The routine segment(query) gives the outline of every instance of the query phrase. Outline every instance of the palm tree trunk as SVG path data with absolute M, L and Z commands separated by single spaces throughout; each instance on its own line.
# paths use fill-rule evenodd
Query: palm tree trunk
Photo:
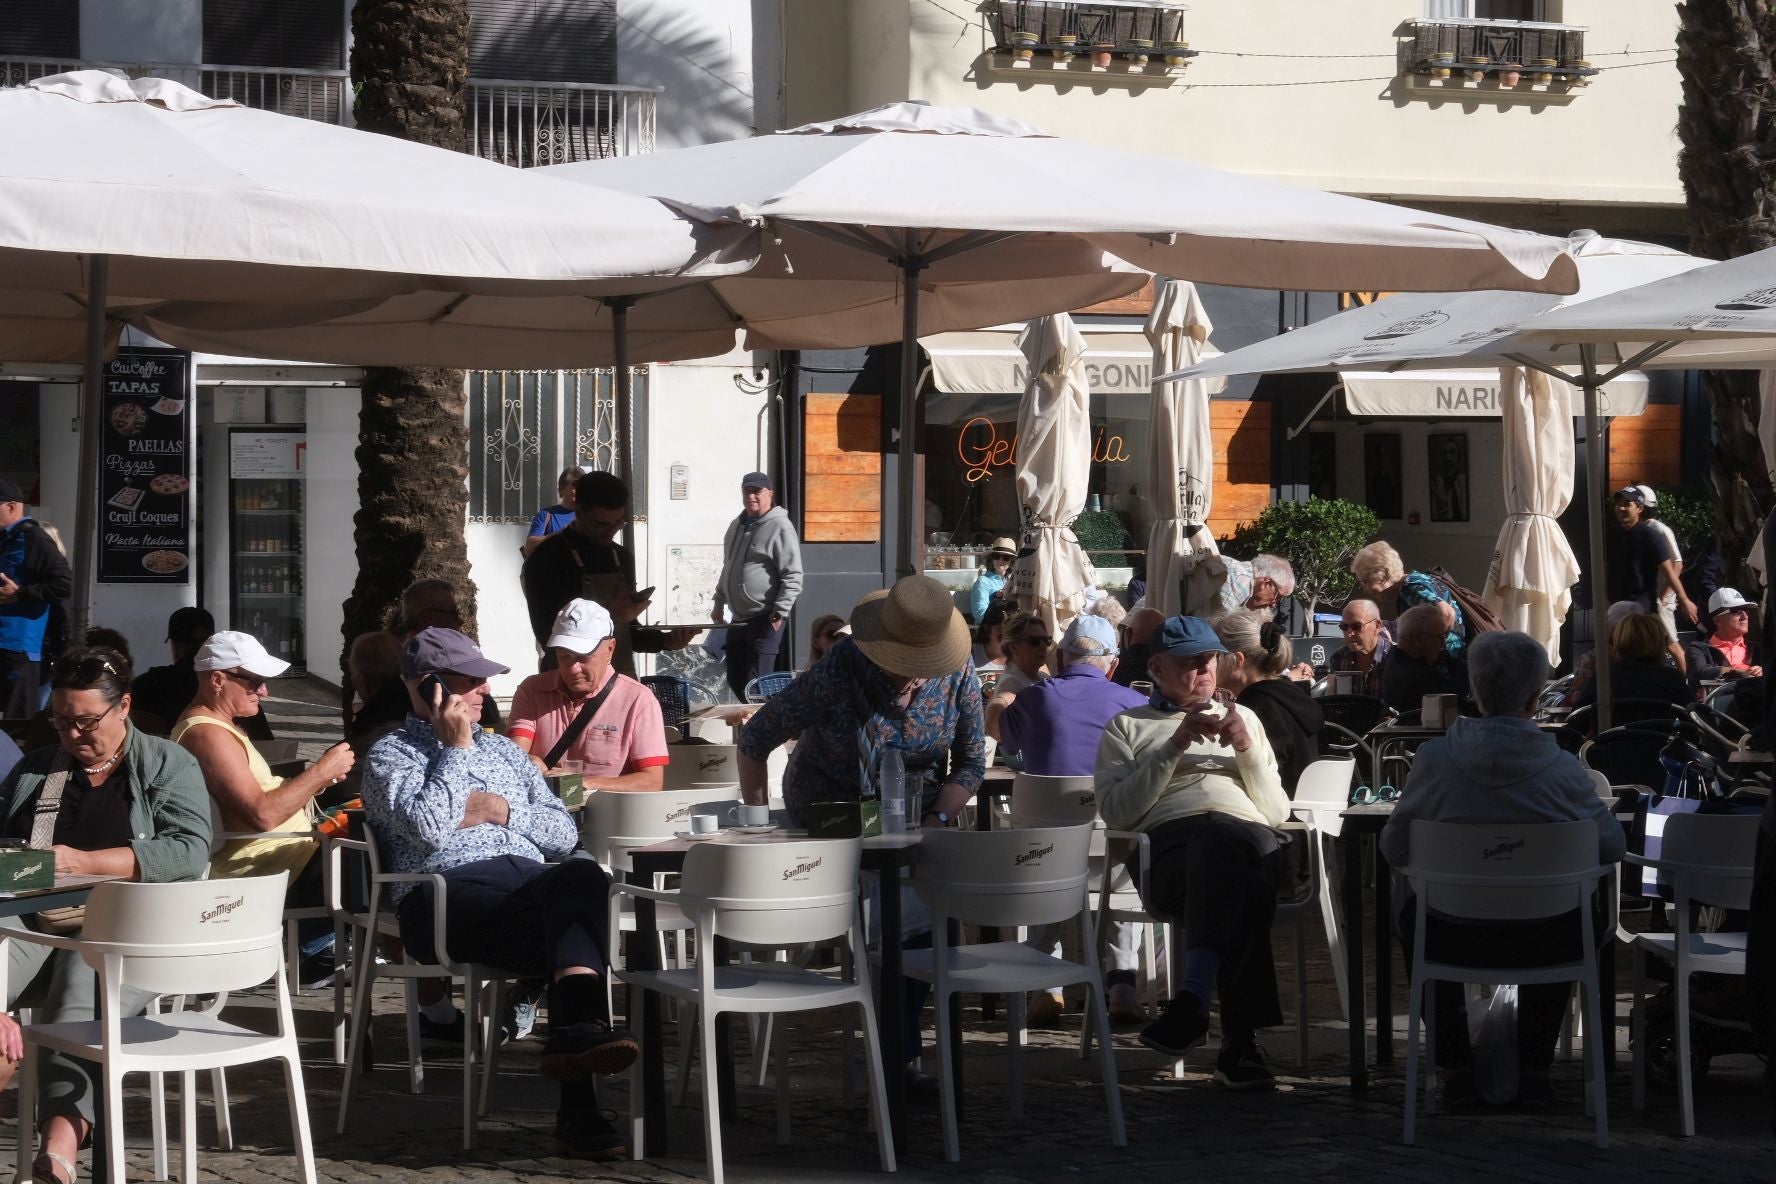
M 458 604 L 470 632 L 474 630 L 475 602 L 464 537 L 467 506 L 467 434 L 464 377 L 461 371 L 430 368 L 365 368 L 357 452 L 360 504 L 353 533 L 359 572 L 344 611 L 343 632 L 346 651 L 358 635 L 381 628 L 387 613 L 411 580 L 429 577 L 448 579 L 458 590 Z M 354 40 L 351 59 L 356 124 L 362 129 L 460 152 L 465 146 L 464 102 L 469 70 L 469 17 L 467 0 L 357 0 L 352 13 Z
M 1691 252 L 1712 258 L 1732 258 L 1776 245 L 1776 155 L 1767 150 L 1776 132 L 1776 19 L 1765 0 L 1688 0 L 1677 5 L 1680 24 L 1676 50 L 1684 97 L 1677 122 L 1681 143 L 1678 163 L 1690 217 Z M 1776 500 L 1757 437 L 1760 403 L 1756 373 L 1745 371 L 1712 371 L 1704 374 L 1716 428 L 1710 479 L 1715 495 L 1715 521 L 1732 580 L 1747 578 L 1739 566 Z

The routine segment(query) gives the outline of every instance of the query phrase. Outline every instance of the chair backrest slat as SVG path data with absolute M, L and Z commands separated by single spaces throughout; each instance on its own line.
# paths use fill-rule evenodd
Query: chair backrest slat
M 668 790 L 720 788 L 737 789 L 739 782 L 737 746 L 732 744 L 671 745 L 670 760 L 663 770 L 663 787 Z
M 695 846 L 687 853 L 680 882 L 680 904 L 692 914 L 700 901 L 715 907 L 715 935 L 765 946 L 826 941 L 848 932 L 857 908 L 861 843 L 856 838 L 753 843 L 707 842 Z
M 1021 828 L 1062 826 L 1094 821 L 1097 808 L 1094 777 L 1089 776 L 1046 776 L 1019 772 L 1014 777 L 1009 817 L 1013 826 Z
M 1501 823 L 1460 824 L 1413 820 L 1409 840 L 1408 879 L 1418 870 L 1467 879 L 1459 884 L 1414 881 L 1429 911 L 1446 917 L 1477 920 L 1527 920 L 1569 913 L 1591 894 L 1580 879 L 1599 868 L 1599 840 L 1596 825 L 1590 821 L 1523 824 Z M 1511 885 L 1512 878 L 1574 876 L 1570 891 L 1557 887 Z
M 995 831 L 932 830 L 923 834 L 912 877 L 913 886 L 928 904 L 942 894 L 951 918 L 967 923 L 1004 926 L 1054 924 L 1077 915 L 1083 905 L 1093 825 L 1080 825 Z
M 1675 814 L 1666 819 L 1661 846 L 1661 858 L 1669 861 L 1709 867 L 1743 868 L 1747 874 L 1740 876 L 1730 875 L 1686 874 L 1686 886 L 1690 902 L 1740 910 L 1749 909 L 1756 842 L 1760 820 L 1757 816 L 1704 814 Z
M 82 933 L 84 961 L 98 971 L 106 953 L 121 955 L 124 983 L 157 994 L 208 993 L 249 989 L 269 979 L 280 970 L 284 899 L 289 873 L 268 876 L 172 883 L 105 883 L 95 886 L 88 901 Z
M 675 832 L 689 829 L 689 819 L 697 804 L 733 799 L 737 796 L 732 786 L 701 789 L 681 789 L 650 792 L 600 792 L 589 795 L 583 817 L 583 842 L 588 852 L 607 866 L 620 870 L 629 869 L 628 850 L 674 837 Z

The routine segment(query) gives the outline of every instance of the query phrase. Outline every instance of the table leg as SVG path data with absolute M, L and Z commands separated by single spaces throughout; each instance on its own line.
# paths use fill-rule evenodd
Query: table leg
M 1375 867 L 1376 1065 L 1393 1064 L 1391 974 L 1391 942 L 1393 921 L 1391 899 L 1391 872 L 1377 841 L 1374 845 Z
M 660 996 L 653 991 L 640 991 L 643 1114 L 644 1118 L 646 1157 L 662 1157 L 668 1153 L 667 1114 Z M 656 933 L 656 909 L 653 901 L 638 897 L 634 901 L 636 928 L 630 944 L 629 961 L 636 970 L 659 970 Z M 625 882 L 651 888 L 653 876 L 625 872 Z M 632 996 L 628 1005 L 634 1010 L 636 1001 Z
M 898 866 L 883 870 L 879 877 L 879 923 L 881 962 L 878 996 L 878 1020 L 884 1076 L 894 1145 L 898 1153 L 904 1150 L 906 1142 L 906 1113 L 903 1015 L 904 983 L 901 938 L 900 876 Z
M 1337 846 L 1343 862 L 1341 911 L 1344 926 L 1349 1034 L 1349 1061 L 1350 1087 L 1353 1092 L 1367 1089 L 1366 1042 L 1361 854 L 1362 845 L 1360 833 L 1347 822 L 1340 836 Z

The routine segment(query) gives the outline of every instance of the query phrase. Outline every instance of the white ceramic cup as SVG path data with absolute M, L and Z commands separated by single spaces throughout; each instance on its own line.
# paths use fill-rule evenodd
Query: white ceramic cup
M 756 805 L 742 804 L 730 808 L 727 813 L 728 819 L 742 826 L 763 826 L 770 824 L 770 810 L 768 805 Z
M 689 820 L 691 833 L 700 834 L 712 833 L 718 830 L 721 820 L 714 814 L 697 813 L 691 815 Z

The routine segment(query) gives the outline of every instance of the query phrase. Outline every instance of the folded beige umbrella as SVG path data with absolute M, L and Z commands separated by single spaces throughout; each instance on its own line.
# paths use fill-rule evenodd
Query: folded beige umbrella
M 1021 546 L 1009 580 L 1022 610 L 1039 614 L 1054 637 L 1083 607 L 1085 590 L 1095 582 L 1095 572 L 1071 527 L 1084 510 L 1088 496 L 1091 460 L 1091 430 L 1088 387 L 1084 363 L 1086 343 L 1070 315 L 1061 313 L 1032 320 L 1018 336 L 1017 344 L 1025 357 L 1029 376 L 1019 407 L 1015 481 L 1023 519 Z

